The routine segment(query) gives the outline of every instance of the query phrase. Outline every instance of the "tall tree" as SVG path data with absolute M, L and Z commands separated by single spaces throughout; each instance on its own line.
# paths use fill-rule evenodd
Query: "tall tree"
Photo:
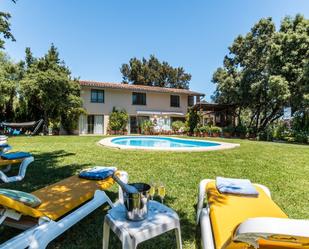
M 302 15 L 296 15 L 295 18 L 289 17 L 285 17 L 282 22 L 279 31 L 276 36 L 274 43 L 274 49 L 271 64 L 274 65 L 275 73 L 285 78 L 288 82 L 291 95 L 289 103 L 293 112 L 303 109 L 307 106 L 308 108 L 308 103 L 305 98 L 306 94 L 309 94 L 309 82 L 306 76 L 306 68 L 309 63 L 309 20 L 304 18 Z
M 3 49 L 4 47 L 4 43 L 5 43 L 4 39 L 9 39 L 13 41 L 15 41 L 15 39 L 12 33 L 11 32 L 11 27 L 10 29 L 11 24 L 10 24 L 9 20 L 11 17 L 12 16 L 8 13 L 0 11 L 0 35 L 4 38 L 0 38 L 0 49 Z M 13 3 L 17 2 L 14 0 L 12 0 Z
M 27 66 L 25 76 L 21 82 L 21 96 L 26 100 L 29 112 L 33 119 L 43 118 L 47 127 L 50 122 L 61 122 L 68 130 L 76 128 L 77 119 L 82 110 L 82 101 L 80 97 L 80 86 L 77 80 L 73 79 L 69 70 L 59 58 L 59 54 L 56 47 L 52 45 L 47 53 L 44 57 L 34 59 L 30 49 L 26 49 L 26 56 Z
M 247 125 L 255 132 L 259 132 L 265 130 L 267 126 L 282 116 L 284 107 L 291 105 L 295 111 L 307 105 L 305 101 L 308 92 L 306 92 L 308 81 L 305 76 L 305 69 L 308 62 L 309 54 L 309 34 L 308 21 L 303 17 L 298 15 L 294 19 L 288 17 L 283 20 L 279 31 L 277 32 L 271 18 L 261 19 L 258 23 L 254 25 L 250 32 L 244 36 L 238 36 L 229 49 L 229 55 L 225 56 L 224 60 L 224 64 L 222 68 L 218 68 L 213 77 L 213 81 L 217 86 L 213 99 L 220 103 L 233 104 L 238 107 L 238 113 L 239 117 L 243 117 L 244 112 L 249 115 Z
M 130 84 L 143 85 L 174 88 L 189 89 L 189 83 L 191 79 L 191 75 L 185 72 L 185 70 L 181 67 L 175 68 L 171 66 L 165 61 L 161 62 L 152 54 L 149 59 L 142 58 L 142 60 L 135 58 L 130 59 L 129 64 L 123 64 L 120 69 L 123 76 L 123 83 Z
M 22 78 L 23 72 L 23 63 L 18 63 L 16 64 L 10 60 L 10 59 L 5 53 L 0 51 L 0 120 L 13 120 L 15 115 L 14 114 L 14 102 L 16 102 L 16 97 L 18 86 L 18 81 Z

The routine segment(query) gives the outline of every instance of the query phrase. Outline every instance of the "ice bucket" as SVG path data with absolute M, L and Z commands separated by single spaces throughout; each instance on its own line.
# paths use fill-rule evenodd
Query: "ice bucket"
M 134 193 L 130 194 L 124 192 L 124 204 L 126 208 L 126 215 L 128 219 L 134 221 L 138 221 L 142 220 L 146 218 L 148 213 L 148 205 L 149 195 L 150 185 L 143 183 L 131 183 L 133 184 L 128 184 L 134 186 L 138 191 L 138 193 Z

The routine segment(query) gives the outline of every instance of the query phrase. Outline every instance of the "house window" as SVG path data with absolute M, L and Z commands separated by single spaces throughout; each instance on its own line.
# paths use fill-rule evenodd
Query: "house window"
M 170 98 L 170 106 L 173 107 L 180 107 L 180 96 L 176 95 L 171 95 Z
M 190 107 L 194 106 L 194 96 L 188 96 L 188 106 Z
M 146 93 L 142 93 L 134 92 L 132 94 L 132 104 L 135 105 L 146 105 Z
M 92 89 L 91 92 L 91 102 L 94 103 L 104 103 L 104 90 L 100 90 Z

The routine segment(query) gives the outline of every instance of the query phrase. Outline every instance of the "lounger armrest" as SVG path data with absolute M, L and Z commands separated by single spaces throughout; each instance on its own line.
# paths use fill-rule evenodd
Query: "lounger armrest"
M 25 176 L 27 168 L 34 160 L 35 159 L 31 156 L 23 159 L 19 167 L 19 170 L 18 175 L 14 176 L 12 176 L 8 177 L 4 172 L 0 170 L 0 178 L 3 182 L 7 183 L 21 181 Z
M 206 194 L 206 186 L 210 181 L 214 181 L 210 179 L 205 179 L 201 181 L 199 185 L 198 194 L 197 209 L 197 213 L 196 222 L 198 225 L 200 218 L 201 212 L 204 206 L 204 201 Z
M 304 244 L 309 243 L 309 220 L 304 220 L 281 218 L 272 218 L 252 218 L 247 220 L 239 225 L 236 229 L 233 235 L 233 241 L 241 241 L 247 243 L 255 248 L 258 248 L 258 240 L 262 238 L 268 240 L 286 242 L 300 244 Z
M 125 183 L 128 183 L 129 179 L 128 173 L 125 171 L 120 171 L 119 176 L 120 180 Z M 118 201 L 123 204 L 124 202 L 123 192 L 121 187 L 119 185 L 118 190 L 119 188 L 118 193 Z

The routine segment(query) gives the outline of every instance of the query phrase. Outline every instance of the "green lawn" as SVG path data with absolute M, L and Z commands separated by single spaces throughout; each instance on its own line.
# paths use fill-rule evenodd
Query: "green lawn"
M 180 214 L 184 249 L 198 248 L 198 235 L 195 223 L 195 209 L 198 185 L 201 179 L 219 176 L 247 178 L 268 186 L 272 192 L 273 198 L 284 211 L 294 218 L 309 218 L 309 207 L 308 203 L 309 197 L 309 146 L 262 142 L 232 139 L 223 140 L 242 144 L 239 148 L 221 151 L 185 153 L 129 151 L 105 148 L 97 144 L 101 137 L 56 136 L 52 137 L 31 137 L 9 138 L 15 150 L 29 151 L 35 155 L 35 161 L 28 169 L 26 177 L 22 182 L 2 185 L 1 187 L 18 189 L 29 192 L 50 184 L 77 173 L 81 169 L 94 165 L 115 166 L 128 172 L 131 182 L 139 181 L 148 182 L 152 180 L 165 182 L 167 189 L 166 204 L 176 210 Z M 101 248 L 102 236 L 102 223 L 107 207 L 104 207 L 104 211 L 98 210 L 70 229 L 63 235 L 52 242 L 48 248 L 76 249 L 81 248 Z M 172 232 L 140 245 L 141 249 L 175 248 L 174 232 Z M 0 230 L 0 243 L 17 234 L 17 230 L 3 226 Z M 111 236 L 111 248 L 121 248 L 119 243 L 115 236 Z M 116 187 L 113 187 L 112 192 L 108 192 L 109 197 L 116 198 Z

